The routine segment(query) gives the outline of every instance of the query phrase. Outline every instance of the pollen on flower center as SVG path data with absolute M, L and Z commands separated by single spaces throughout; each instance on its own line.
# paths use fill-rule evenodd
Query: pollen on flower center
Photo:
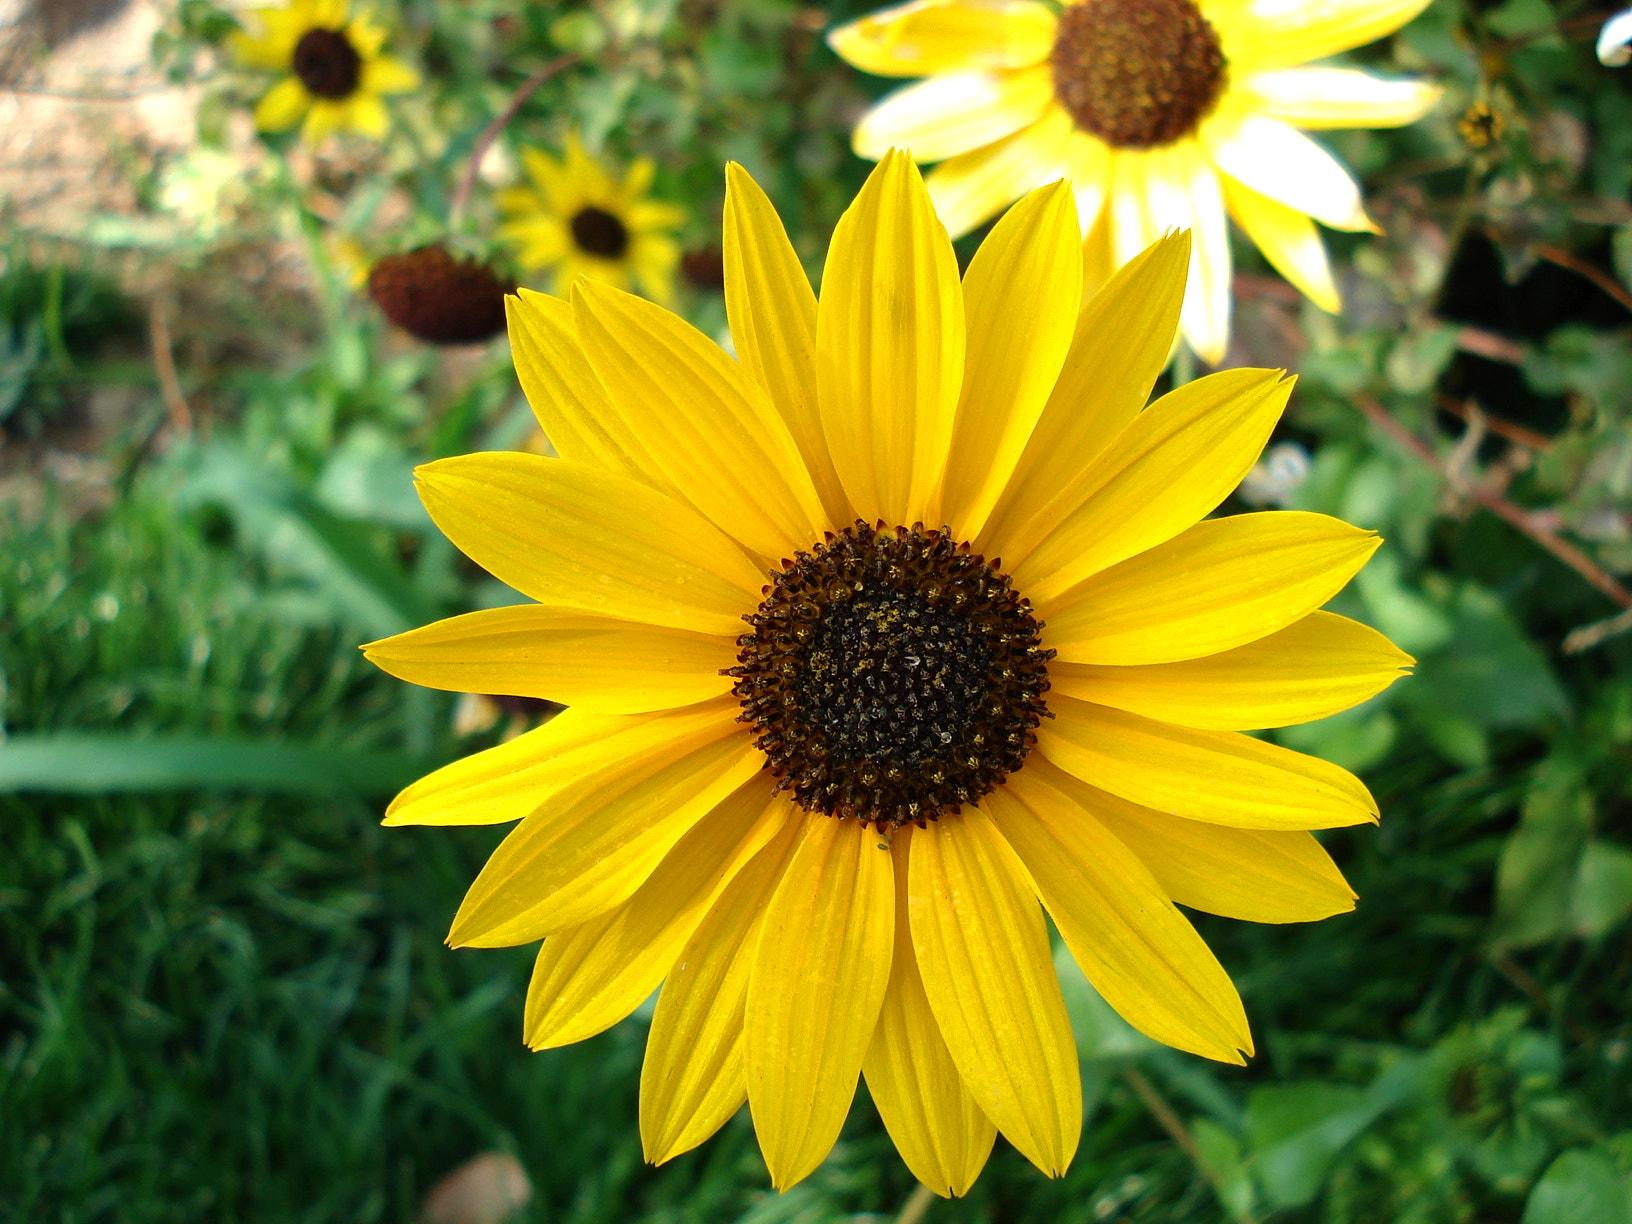
M 1003 573 L 944 531 L 858 523 L 797 556 L 776 574 L 739 645 L 734 691 L 778 782 L 804 808 L 888 828 L 939 818 L 980 799 L 1022 766 L 1046 711 L 1047 663 L 1054 653 L 1040 646 L 1040 623 Z
M 1056 97 L 1082 129 L 1117 147 L 1146 148 L 1168 144 L 1192 131 L 1218 99 L 1224 85 L 1225 61 L 1217 34 L 1192 0 L 1083 0 L 1062 10 L 1051 58 Z
M 625 253 L 629 243 L 629 230 L 617 216 L 596 207 L 590 206 L 582 209 L 571 218 L 570 227 L 576 245 L 587 253 L 607 259 L 618 259 Z
M 362 60 L 358 52 L 343 31 L 314 27 L 301 36 L 294 49 L 292 63 L 294 73 L 311 94 L 319 98 L 338 99 L 347 97 L 356 91 L 360 81 Z

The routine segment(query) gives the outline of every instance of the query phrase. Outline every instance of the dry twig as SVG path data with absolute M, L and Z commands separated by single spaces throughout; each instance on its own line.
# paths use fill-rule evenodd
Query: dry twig
M 1143 1074 L 1134 1067 L 1126 1067 L 1121 1076 L 1133 1090 L 1157 1122 L 1222 1198 L 1222 1189 L 1216 1175 L 1205 1163 L 1196 1140 L 1184 1122 Z M 1249 1213 L 1238 1217 L 1240 1224 L 1256 1224 Z
M 173 356 L 172 343 L 164 304 L 161 298 L 156 296 L 150 301 L 149 314 L 150 343 L 155 370 L 167 410 L 170 424 L 180 436 L 189 435 L 193 427 L 193 416 L 181 388 Z
M 456 189 L 450 205 L 449 228 L 456 227 L 463 216 L 470 196 L 489 148 L 530 97 L 541 87 L 556 75 L 579 62 L 579 55 L 567 54 L 558 57 L 546 64 L 519 86 L 509 103 L 481 132 L 474 143 L 465 173 Z
M 1467 498 L 1501 518 L 1574 570 L 1608 598 L 1622 607 L 1632 609 L 1632 594 L 1584 552 L 1559 534 L 1550 524 L 1552 516 L 1544 512 L 1527 511 L 1492 491 L 1473 484 L 1459 488 L 1432 446 L 1399 421 L 1384 405 L 1373 397 L 1361 394 L 1354 397 L 1354 403 L 1375 426 L 1438 473 Z
M 1542 259 L 1574 272 L 1591 282 L 1604 293 L 1612 298 L 1628 311 L 1632 313 L 1632 294 L 1609 274 L 1563 249 L 1549 244 L 1539 244 L 1535 249 L 1536 254 Z

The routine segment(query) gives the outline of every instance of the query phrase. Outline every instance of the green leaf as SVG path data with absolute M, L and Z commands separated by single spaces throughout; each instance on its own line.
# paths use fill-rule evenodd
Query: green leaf
M 1485 13 L 1485 22 L 1492 31 L 1508 39 L 1526 39 L 1552 31 L 1557 27 L 1553 8 L 1544 0 L 1507 0 L 1504 4 Z
M 1587 841 L 1578 861 L 1569 902 L 1570 926 L 1575 933 L 1586 938 L 1598 938 L 1620 924 L 1632 911 L 1632 849 L 1599 838 Z
M 215 446 L 198 453 L 181 493 L 184 500 L 221 504 L 230 510 L 246 536 L 272 560 L 314 584 L 327 598 L 336 614 L 371 636 L 388 636 L 434 619 L 435 612 L 394 557 L 384 551 L 379 527 L 338 515 L 300 488 L 290 476 L 253 463 L 246 454 L 226 446 Z
M 1561 1153 L 1531 1192 L 1522 1218 L 1522 1224 L 1625 1224 L 1632 1216 L 1632 1186 L 1605 1156 L 1589 1150 L 1577 1149 Z
M 1385 374 L 1392 388 L 1403 393 L 1416 394 L 1430 390 L 1457 351 L 1457 328 L 1443 325 L 1423 324 L 1409 330 L 1396 342 L 1385 363 Z
M 1573 929 L 1571 906 L 1580 861 L 1593 821 L 1593 798 L 1580 760 L 1572 753 L 1559 748 L 1538 768 L 1525 796 L 1520 825 L 1507 840 L 1498 863 L 1495 937 L 1499 943 L 1523 946 L 1557 938 Z
M 1418 1092 L 1424 1063 L 1420 1057 L 1401 1058 L 1365 1090 L 1343 1085 L 1304 1082 L 1256 1087 L 1249 1096 L 1245 1125 L 1252 1148 L 1251 1163 L 1267 1199 L 1276 1209 L 1304 1206 L 1317 1197 L 1336 1154 L 1382 1115 Z
M 1240 1222 L 1252 1219 L 1255 1191 L 1250 1172 L 1243 1158 L 1241 1144 L 1227 1129 L 1210 1119 L 1202 1117 L 1193 1120 L 1190 1126 L 1200 1157 L 1200 1162 L 1213 1181 L 1215 1194 L 1232 1219 Z
M 85 793 L 230 789 L 288 793 L 382 795 L 396 791 L 437 764 L 398 753 L 346 751 L 317 746 L 196 737 L 134 738 L 109 735 L 64 733 L 14 736 L 0 743 L 0 793 L 30 791 Z

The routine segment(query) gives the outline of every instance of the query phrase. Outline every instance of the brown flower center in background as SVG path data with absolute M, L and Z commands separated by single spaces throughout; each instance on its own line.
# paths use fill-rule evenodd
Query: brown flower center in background
M 575 244 L 586 253 L 606 259 L 619 259 L 626 252 L 629 242 L 629 230 L 618 217 L 604 210 L 591 206 L 582 209 L 571 218 L 570 227 Z
M 482 342 L 502 332 L 506 326 L 504 296 L 515 288 L 513 281 L 500 278 L 489 265 L 474 259 L 458 259 L 442 246 L 432 245 L 380 259 L 370 271 L 368 291 L 390 321 L 422 340 L 438 344 L 464 344 Z
M 1225 62 L 1217 34 L 1192 0 L 1087 0 L 1065 8 L 1060 15 L 1052 63 L 1056 97 L 1081 128 L 1115 147 L 1147 148 L 1168 144 L 1191 132 L 1217 101 L 1224 85 Z
M 313 28 L 305 33 L 295 45 L 292 64 L 294 73 L 312 96 L 329 99 L 345 99 L 357 90 L 360 79 L 362 62 L 360 55 L 343 32 L 324 28 Z
M 1016 596 L 1009 578 L 944 531 L 867 525 L 859 521 L 777 571 L 740 644 L 734 690 L 781 789 L 805 808 L 890 829 L 951 814 L 986 795 L 1023 764 L 1046 710 L 1047 664 L 1054 652 L 1042 649 L 1029 602 Z

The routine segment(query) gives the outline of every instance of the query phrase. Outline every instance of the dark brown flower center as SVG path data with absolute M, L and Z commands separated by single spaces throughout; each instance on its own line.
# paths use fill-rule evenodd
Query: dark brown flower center
M 570 227 L 576 245 L 584 252 L 606 259 L 619 259 L 628 248 L 629 232 L 623 222 L 612 213 L 590 206 L 582 209 L 571 218 Z
M 466 344 L 484 341 L 504 331 L 506 324 L 504 296 L 515 289 L 514 281 L 501 277 L 491 266 L 473 258 L 460 259 L 442 245 L 429 245 L 404 253 L 385 256 L 372 267 L 368 282 L 369 293 L 392 322 L 420 339 L 437 344 Z
M 1061 11 L 1052 61 L 1056 97 L 1082 129 L 1117 147 L 1146 148 L 1168 144 L 1192 131 L 1216 102 L 1224 86 L 1225 62 L 1216 32 L 1192 0 L 1084 0 Z
M 1010 579 L 944 531 L 858 523 L 783 564 L 739 643 L 735 691 L 778 785 L 805 808 L 890 829 L 949 815 L 986 795 L 1023 764 L 1046 709 L 1047 663 L 1054 653 L 1043 648 L 1029 602 L 1015 595 Z
M 361 57 L 343 31 L 314 27 L 307 31 L 296 44 L 293 55 L 293 71 L 308 91 L 316 97 L 332 99 L 346 98 L 357 90 L 361 73 Z

